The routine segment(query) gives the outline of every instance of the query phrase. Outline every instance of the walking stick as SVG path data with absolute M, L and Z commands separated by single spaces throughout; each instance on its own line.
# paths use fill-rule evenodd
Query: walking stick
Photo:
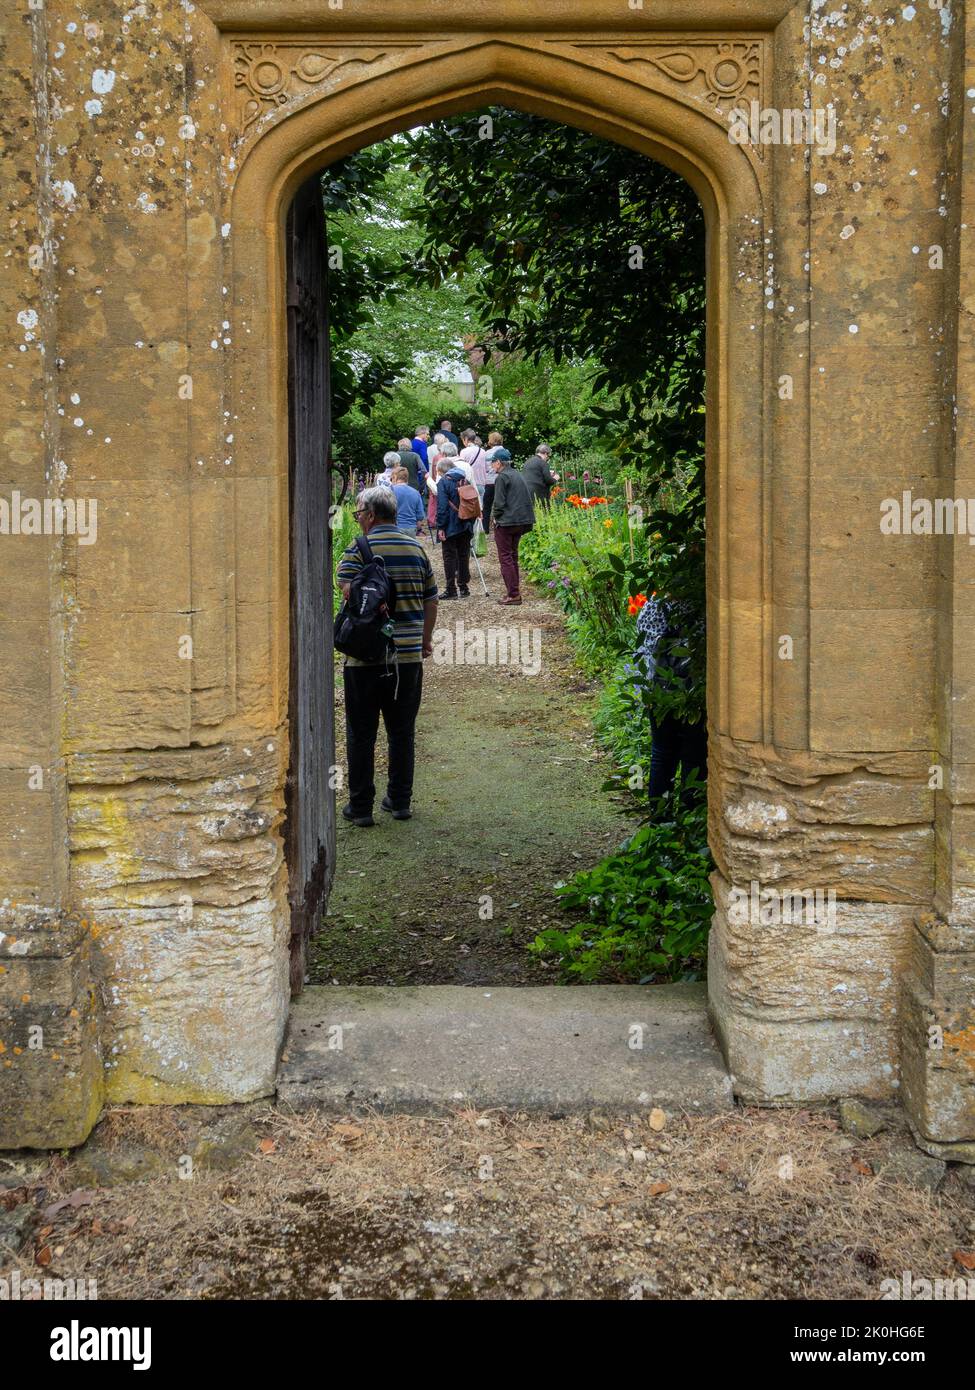
M 429 497 L 430 499 L 429 489 L 427 489 L 425 512 L 425 516 L 432 544 L 435 545 L 439 543 L 436 536 L 433 525 L 429 519 Z
M 489 592 L 481 568 L 477 554 L 477 547 L 476 543 L 478 531 L 477 528 L 482 525 L 480 518 L 477 518 L 474 531 L 472 535 L 472 554 L 485 597 L 489 596 Z

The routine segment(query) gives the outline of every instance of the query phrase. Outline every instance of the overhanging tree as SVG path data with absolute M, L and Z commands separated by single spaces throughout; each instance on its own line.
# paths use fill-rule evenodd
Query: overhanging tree
M 476 255 L 481 272 L 465 281 L 473 321 L 482 324 L 486 351 L 520 355 L 529 362 L 590 360 L 598 363 L 593 389 L 613 396 L 611 406 L 592 401 L 590 413 L 654 508 L 645 521 L 654 546 L 654 587 L 684 606 L 694 626 L 704 627 L 704 535 L 705 229 L 702 207 L 690 186 L 676 173 L 636 152 L 593 135 L 502 107 L 434 122 L 408 136 L 413 172 L 424 181 L 423 216 L 425 235 L 412 269 L 433 284 L 457 272 Z M 703 711 L 704 641 L 693 651 L 693 697 L 667 695 L 664 702 L 691 717 Z

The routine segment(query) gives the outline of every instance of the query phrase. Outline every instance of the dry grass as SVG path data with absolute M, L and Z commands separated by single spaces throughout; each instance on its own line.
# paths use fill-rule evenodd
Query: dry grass
M 123 1144 L 140 1143 L 165 1153 L 182 1152 L 180 1145 L 185 1131 L 179 1122 L 179 1112 L 175 1107 L 159 1106 L 117 1106 L 106 1109 L 99 1124 L 99 1140 L 111 1151 Z
M 162 1157 L 151 1181 L 97 1191 L 91 1203 L 47 1219 L 33 1251 L 50 1250 L 49 1276 L 97 1278 L 100 1297 L 592 1298 L 609 1297 L 876 1299 L 885 1277 L 959 1277 L 953 1253 L 975 1243 L 973 1192 L 953 1177 L 938 1196 L 876 1175 L 892 1146 L 906 1142 L 902 1133 L 853 1142 L 823 1112 L 741 1111 L 715 1118 L 671 1118 L 659 1134 L 641 1117 L 542 1118 L 464 1111 L 441 1117 L 359 1115 L 338 1120 L 313 1112 L 290 1114 L 265 1108 L 250 1116 L 244 1157 L 235 1169 L 180 1179 L 177 1165 L 200 1121 L 189 1111 L 115 1109 L 102 1127 L 98 1142 L 111 1154 L 148 1141 Z M 60 1158 L 33 1187 L 45 1207 L 77 1186 L 77 1166 Z M 22 1257 L 22 1274 L 39 1273 L 32 1258 Z

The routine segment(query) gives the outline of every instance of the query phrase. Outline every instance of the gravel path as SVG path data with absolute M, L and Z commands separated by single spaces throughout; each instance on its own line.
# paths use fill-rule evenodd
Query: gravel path
M 602 789 L 609 767 L 594 739 L 591 720 L 599 688 L 581 677 L 566 639 L 561 611 L 526 583 L 522 608 L 501 608 L 496 599 L 503 593 L 493 544 L 481 564 L 491 597 L 484 598 L 475 574 L 471 600 L 440 603 L 438 630 L 449 632 L 455 656 L 461 622 L 460 651 L 491 629 L 518 628 L 521 664 L 449 664 L 431 659 L 425 662 L 413 820 L 398 823 L 377 810 L 377 828 L 359 830 L 340 820 L 336 877 L 324 928 L 311 948 L 310 984 L 541 984 L 553 982 L 553 969 L 527 955 L 524 946 L 544 927 L 564 923 L 551 890 L 555 882 L 597 862 L 634 828 Z M 337 721 L 340 741 L 345 737 L 339 670 Z M 428 544 L 439 582 L 443 583 L 439 550 Z M 385 778 L 377 769 L 380 798 Z

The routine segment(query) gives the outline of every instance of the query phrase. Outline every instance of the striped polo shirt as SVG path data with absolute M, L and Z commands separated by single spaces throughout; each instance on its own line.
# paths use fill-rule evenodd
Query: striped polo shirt
M 428 556 L 416 537 L 397 529 L 396 525 L 383 523 L 372 527 L 366 538 L 375 555 L 383 559 L 389 577 L 396 589 L 394 639 L 398 662 L 422 662 L 422 640 L 425 603 L 437 597 L 437 585 Z M 364 562 L 354 543 L 344 552 L 337 569 L 339 583 L 349 583 Z M 369 664 L 347 656 L 347 664 L 358 665 Z

